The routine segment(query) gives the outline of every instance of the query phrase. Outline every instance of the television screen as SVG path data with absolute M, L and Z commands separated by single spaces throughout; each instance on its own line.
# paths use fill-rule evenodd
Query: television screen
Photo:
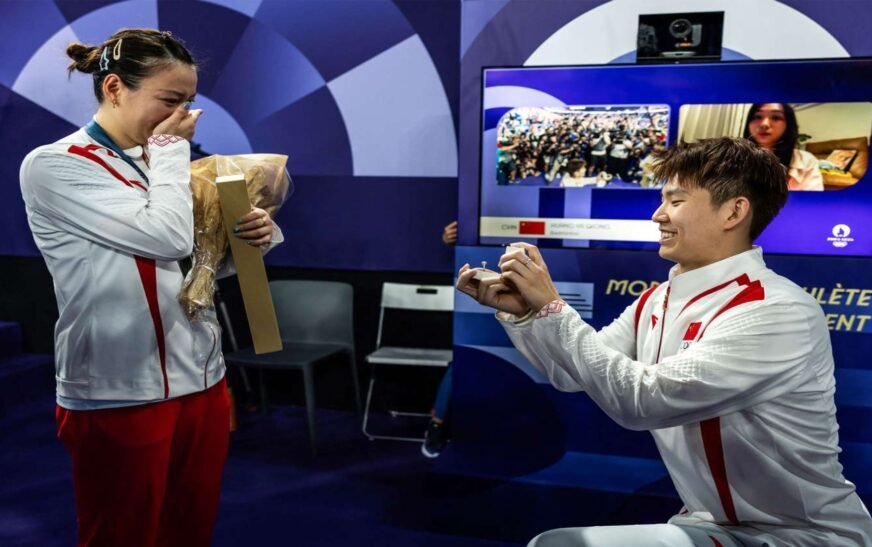
M 872 253 L 867 219 L 872 218 L 872 183 L 866 176 L 872 120 L 872 78 L 872 59 L 855 58 L 827 60 L 716 63 L 708 64 L 490 68 L 483 69 L 479 243 L 503 244 L 522 239 L 549 247 L 657 248 L 658 230 L 650 218 L 660 201 L 660 182 L 651 175 L 652 152 L 679 142 L 720 136 L 747 137 L 765 145 L 768 139 L 787 167 L 787 180 L 791 190 L 787 205 L 757 241 L 769 253 L 863 256 Z

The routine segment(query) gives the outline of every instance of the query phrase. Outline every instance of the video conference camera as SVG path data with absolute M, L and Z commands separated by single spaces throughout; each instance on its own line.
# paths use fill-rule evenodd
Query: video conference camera
M 637 63 L 670 63 L 720 60 L 723 29 L 724 12 L 697 12 L 695 13 L 681 13 L 640 15 L 637 39 Z

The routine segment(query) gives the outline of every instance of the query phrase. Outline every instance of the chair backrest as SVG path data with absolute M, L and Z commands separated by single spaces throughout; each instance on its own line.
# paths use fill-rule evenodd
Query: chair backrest
M 454 287 L 450 285 L 424 285 L 393 283 L 385 282 L 382 289 L 381 308 L 387 308 L 429 311 L 452 311 L 454 304 Z
M 346 346 L 353 354 L 354 348 L 353 303 L 353 287 L 347 283 L 323 281 L 291 280 L 278 280 L 270 282 L 270 288 L 275 308 L 282 340 L 289 342 L 320 343 L 332 343 Z
M 452 312 L 454 307 L 454 287 L 450 285 L 427 285 L 407 284 L 387 282 L 383 284 L 376 347 L 381 347 L 385 322 L 385 311 L 390 309 L 425 312 Z

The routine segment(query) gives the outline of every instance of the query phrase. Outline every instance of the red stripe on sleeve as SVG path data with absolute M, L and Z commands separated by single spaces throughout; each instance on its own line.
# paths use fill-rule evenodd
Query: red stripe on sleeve
M 166 351 L 164 330 L 160 313 L 157 289 L 156 270 L 156 264 L 154 259 L 150 259 L 138 256 L 134 256 L 143 286 L 151 315 L 157 341 L 160 362 L 164 385 L 164 398 L 167 398 L 169 394 L 169 389 L 166 365 Z

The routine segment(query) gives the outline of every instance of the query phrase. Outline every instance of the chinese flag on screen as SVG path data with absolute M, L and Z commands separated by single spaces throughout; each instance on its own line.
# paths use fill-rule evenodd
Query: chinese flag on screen
M 519 234 L 524 235 L 545 235 L 545 228 L 546 224 L 545 221 L 520 221 L 519 226 Z

